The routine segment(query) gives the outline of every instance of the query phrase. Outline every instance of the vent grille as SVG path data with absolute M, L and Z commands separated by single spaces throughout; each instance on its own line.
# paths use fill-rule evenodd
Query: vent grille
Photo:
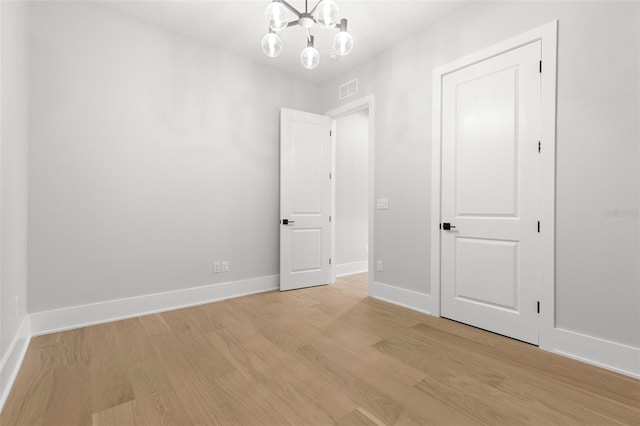
M 341 100 L 358 93 L 358 79 L 354 79 L 344 84 L 339 87 L 339 99 Z

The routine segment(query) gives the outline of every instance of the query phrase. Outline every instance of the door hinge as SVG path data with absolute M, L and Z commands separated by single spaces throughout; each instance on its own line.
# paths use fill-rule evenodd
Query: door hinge
M 540 301 L 537 301 L 537 312 L 539 315 L 540 311 Z
M 540 59 L 539 64 L 539 72 L 542 73 L 542 62 Z
M 541 141 L 539 141 L 538 144 L 538 152 L 541 153 Z
M 540 221 L 538 221 L 537 224 L 537 232 L 540 233 Z
M 329 262 L 330 265 L 332 262 L 330 257 Z
M 330 130 L 329 134 L 330 132 L 330 136 L 332 136 L 332 131 Z
M 439 229 L 442 229 L 442 223 L 439 224 Z
M 332 220 L 332 218 L 330 215 L 329 217 L 329 222 L 333 221 Z
M 331 181 L 332 177 L 332 175 L 330 172 L 329 174 L 329 178 Z

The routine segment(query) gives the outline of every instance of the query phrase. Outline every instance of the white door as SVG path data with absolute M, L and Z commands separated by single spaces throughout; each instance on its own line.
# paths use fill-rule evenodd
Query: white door
M 539 61 L 542 49 L 538 41 L 469 66 L 444 76 L 442 90 L 442 155 L 441 308 L 442 316 L 534 344 L 538 344 L 538 258 L 538 186 L 540 91 Z
M 280 290 L 288 290 L 326 284 L 330 283 L 331 275 L 330 255 L 331 249 L 330 209 L 331 191 L 330 170 L 331 166 L 330 117 L 282 108 L 281 112 L 280 145 L 280 201 Z

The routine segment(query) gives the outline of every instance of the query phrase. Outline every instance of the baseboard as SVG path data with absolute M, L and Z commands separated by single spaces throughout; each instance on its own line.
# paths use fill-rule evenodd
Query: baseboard
M 279 275 L 272 275 L 263 277 L 204 286 L 115 300 L 34 313 L 31 314 L 31 335 L 40 335 L 113 321 L 192 306 L 253 294 L 275 290 L 279 289 Z
M 548 350 L 559 354 L 568 357 L 636 378 L 640 378 L 640 348 L 633 347 L 590 336 L 564 329 L 556 328 L 553 331 L 552 347 L 542 349 Z
M 390 285 L 373 281 L 369 287 L 369 296 L 381 300 L 410 309 L 431 315 L 431 308 L 432 300 L 431 296 L 413 291 Z
M 336 264 L 335 269 L 336 277 L 340 277 L 359 273 L 368 272 L 368 262 L 366 259 L 365 261 L 355 262 L 343 264 Z
M 19 371 L 26 353 L 31 338 L 30 321 L 30 316 L 26 315 L 0 364 L 0 410 L 1 412 Z
M 571 358 L 635 378 L 640 378 L 640 349 L 571 331 L 558 328 L 552 330 L 552 346 L 540 348 Z M 369 286 L 369 296 L 400 306 L 431 315 L 433 301 L 431 296 L 391 285 L 374 282 Z

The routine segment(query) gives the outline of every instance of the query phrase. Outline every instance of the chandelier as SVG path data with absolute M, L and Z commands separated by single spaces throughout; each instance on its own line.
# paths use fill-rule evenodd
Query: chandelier
M 298 25 L 307 31 L 307 47 L 301 51 L 300 59 L 303 66 L 308 69 L 312 69 L 318 66 L 320 59 L 320 54 L 314 46 L 314 38 L 310 30 L 316 23 L 324 28 L 338 28 L 339 32 L 334 37 L 332 43 L 333 52 L 341 57 L 350 53 L 353 47 L 353 38 L 347 31 L 347 19 L 341 19 L 337 4 L 332 0 L 320 0 L 309 12 L 308 7 L 308 0 L 305 0 L 305 12 L 299 11 L 284 0 L 274 0 L 266 9 L 265 14 L 269 27 L 269 32 L 262 38 L 262 48 L 265 54 L 270 57 L 277 57 L 282 50 L 283 46 L 282 40 L 278 33 L 286 28 Z M 298 18 L 290 21 L 287 11 L 292 13 Z

